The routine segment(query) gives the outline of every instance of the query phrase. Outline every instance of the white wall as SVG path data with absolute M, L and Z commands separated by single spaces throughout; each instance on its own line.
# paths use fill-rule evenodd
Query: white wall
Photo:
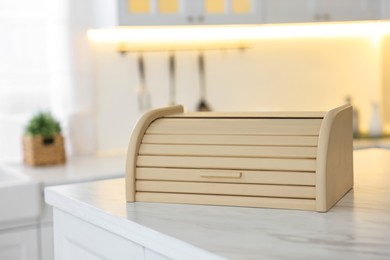
M 207 100 L 215 111 L 253 110 L 325 110 L 343 104 L 346 96 L 351 95 L 354 103 L 360 112 L 362 130 L 367 130 L 369 122 L 371 101 L 382 102 L 382 62 L 380 45 L 376 39 L 361 37 L 330 37 L 326 38 L 264 39 L 245 51 L 233 50 L 210 51 L 206 53 Z M 122 56 L 116 52 L 117 45 L 105 43 L 94 43 L 95 71 L 98 97 L 96 101 L 97 109 L 96 117 L 98 150 L 102 153 L 114 153 L 126 150 L 131 130 L 138 116 L 136 93 L 139 83 L 136 60 L 137 55 L 133 53 Z M 177 102 L 183 104 L 190 110 L 194 110 L 199 100 L 199 78 L 197 72 L 197 52 L 177 52 Z M 152 96 L 152 106 L 157 107 L 168 104 L 169 75 L 168 70 L 168 53 L 145 53 L 147 84 Z

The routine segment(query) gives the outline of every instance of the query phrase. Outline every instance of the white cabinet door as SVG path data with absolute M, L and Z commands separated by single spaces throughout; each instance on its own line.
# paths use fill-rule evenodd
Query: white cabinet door
M 193 21 L 194 3 L 196 1 L 180 0 L 118 0 L 118 11 L 119 25 L 129 25 L 127 26 L 136 25 L 180 25 L 187 24 Z
M 318 12 L 320 3 L 316 0 L 267 0 L 266 5 L 265 17 L 266 23 L 278 23 L 301 22 L 309 22 L 318 20 L 320 18 Z
M 40 231 L 41 244 L 40 242 L 41 252 L 41 260 L 50 260 L 54 259 L 54 245 L 53 241 L 54 237 L 53 232 L 53 227 L 51 223 L 45 223 L 47 224 L 42 224 L 41 223 L 39 233 Z
M 15 230 L 3 231 L 0 235 L 0 259 L 9 260 L 38 260 L 38 242 L 37 244 L 38 237 L 37 232 L 35 227 L 31 228 L 22 230 Z
M 105 259 L 126 260 L 139 260 L 144 259 L 144 248 L 139 245 L 114 234 L 108 231 L 84 221 L 78 218 L 58 210 L 54 209 L 54 234 L 55 256 L 55 260 L 72 260 L 76 259 L 91 260 Z
M 335 21 L 343 21 L 366 20 L 372 20 L 381 18 L 381 0 L 338 0 L 336 1 L 324 0 L 323 5 L 323 13 L 328 15 L 328 20 Z
M 200 24 L 250 24 L 263 23 L 264 21 L 263 13 L 264 9 L 264 0 L 198 0 L 193 2 L 197 4 L 196 8 L 197 12 L 194 17 L 194 22 Z
M 388 0 L 381 0 L 380 4 L 381 14 L 381 19 L 384 19 L 389 20 L 390 18 L 390 1 Z
M 267 23 L 305 22 L 326 21 L 347 21 L 368 20 L 381 19 L 382 12 L 380 8 L 384 5 L 382 0 L 267 0 L 265 10 L 266 8 L 265 17 Z

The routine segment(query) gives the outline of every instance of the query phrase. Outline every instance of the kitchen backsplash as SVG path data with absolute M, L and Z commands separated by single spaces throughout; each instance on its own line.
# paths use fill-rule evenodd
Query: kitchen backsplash
M 336 36 L 332 37 L 270 39 L 261 40 L 247 50 L 218 50 L 205 52 L 207 101 L 215 111 L 294 110 L 325 110 L 345 103 L 346 96 L 350 95 L 360 114 L 360 129 L 366 131 L 369 125 L 371 102 L 376 101 L 383 108 L 383 54 L 381 42 L 377 38 Z M 140 82 L 137 64 L 137 53 L 129 53 L 122 55 L 116 52 L 117 45 L 106 43 L 93 43 L 94 62 L 97 97 L 96 103 L 97 147 L 101 153 L 113 153 L 125 151 L 133 125 L 140 114 L 137 105 L 137 92 Z M 182 104 L 189 110 L 194 110 L 199 102 L 199 80 L 196 51 L 176 53 L 176 70 L 177 103 Z M 166 106 L 169 100 L 169 81 L 168 52 L 144 53 L 146 76 L 146 84 L 151 96 L 152 107 Z

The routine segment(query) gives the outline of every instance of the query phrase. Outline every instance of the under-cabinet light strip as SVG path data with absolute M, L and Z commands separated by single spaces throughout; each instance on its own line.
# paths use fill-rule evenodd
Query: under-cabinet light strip
M 257 40 L 263 39 L 284 38 L 297 38 L 308 37 L 312 38 L 321 37 L 347 37 L 356 36 L 381 37 L 386 34 L 390 33 L 390 22 L 384 21 L 372 21 L 368 22 L 323 23 L 293 24 L 269 25 L 221 25 L 217 26 L 213 25 L 197 26 L 156 26 L 120 27 L 109 29 L 93 29 L 88 31 L 88 38 L 93 42 L 105 42 L 122 43 L 124 49 L 144 50 L 163 49 L 188 49 L 229 47 L 245 47 L 249 44 Z

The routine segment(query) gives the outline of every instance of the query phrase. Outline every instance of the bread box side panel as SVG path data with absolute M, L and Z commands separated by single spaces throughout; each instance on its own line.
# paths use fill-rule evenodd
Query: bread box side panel
M 151 123 L 158 118 L 171 114 L 179 114 L 184 112 L 183 106 L 180 105 L 158 109 L 152 110 L 145 113 L 141 117 L 137 122 L 132 132 L 128 148 L 126 162 L 126 198 L 128 202 L 135 202 L 135 174 L 136 164 L 139 148 L 145 132 Z

